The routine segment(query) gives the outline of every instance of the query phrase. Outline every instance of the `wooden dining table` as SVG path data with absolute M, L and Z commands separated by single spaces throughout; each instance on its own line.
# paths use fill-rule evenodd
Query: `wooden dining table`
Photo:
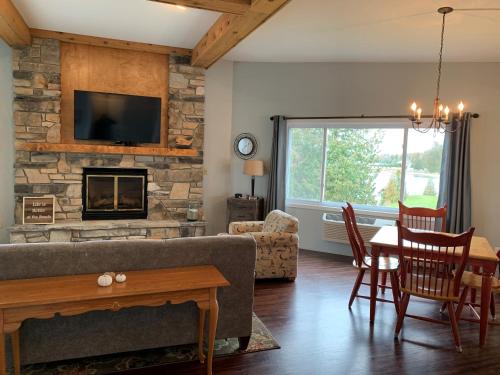
M 492 284 L 492 278 L 496 270 L 498 259 L 494 250 L 486 238 L 478 236 L 473 236 L 471 243 L 470 251 L 467 263 L 475 272 L 482 276 L 481 297 L 480 322 L 480 334 L 479 343 L 481 347 L 484 346 L 487 337 L 489 308 L 491 296 Z M 380 254 L 389 255 L 398 255 L 398 231 L 396 226 L 385 226 L 380 228 L 373 238 L 370 240 L 372 260 L 371 265 L 370 308 L 370 323 L 375 323 L 376 303 L 378 284 L 378 258 Z M 457 254 L 457 258 L 462 254 Z

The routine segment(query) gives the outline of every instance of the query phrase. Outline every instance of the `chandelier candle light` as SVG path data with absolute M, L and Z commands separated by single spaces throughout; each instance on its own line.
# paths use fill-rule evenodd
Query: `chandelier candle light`
M 422 126 L 422 108 L 418 106 L 416 102 L 413 102 L 410 107 L 411 109 L 411 114 L 410 119 L 415 130 L 422 132 L 426 132 L 431 129 L 442 132 L 452 132 L 456 131 L 456 127 L 447 127 L 451 124 L 450 107 L 443 105 L 440 101 L 440 86 L 442 66 L 442 61 L 444 41 L 445 21 L 446 15 L 452 12 L 454 8 L 448 7 L 442 7 L 437 10 L 442 16 L 441 42 L 440 46 L 438 68 L 436 95 L 434 102 L 432 119 L 429 125 Z M 457 106 L 458 110 L 459 120 L 462 120 L 464 105 L 462 101 Z

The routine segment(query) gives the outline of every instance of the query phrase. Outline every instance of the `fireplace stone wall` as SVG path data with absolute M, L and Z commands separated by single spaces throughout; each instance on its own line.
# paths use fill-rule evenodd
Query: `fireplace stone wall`
M 17 225 L 22 223 L 22 196 L 39 196 L 49 194 L 56 196 L 56 222 L 80 221 L 82 217 L 82 187 L 83 167 L 144 168 L 148 169 L 148 220 L 186 220 L 187 209 L 189 202 L 202 203 L 203 158 L 181 157 L 168 157 L 121 155 L 103 155 L 68 153 L 45 153 L 21 151 L 17 151 L 15 164 L 16 168 L 16 181 L 15 188 L 16 206 L 15 217 Z M 23 172 L 22 181 L 18 177 Z
M 22 224 L 22 196 L 56 195 L 56 223 L 80 222 L 82 218 L 82 175 L 84 167 L 144 168 L 148 169 L 148 220 L 185 222 L 189 202 L 195 202 L 202 206 L 204 102 L 204 69 L 190 66 L 190 61 L 184 57 L 171 56 L 169 64 L 169 97 L 168 120 L 169 145 L 174 146 L 176 136 L 181 135 L 193 137 L 193 147 L 199 151 L 197 157 L 172 157 L 135 155 L 89 154 L 23 151 L 20 146 L 23 142 L 60 143 L 60 109 L 61 105 L 60 45 L 58 40 L 34 38 L 31 47 L 13 50 L 14 112 L 16 152 L 15 159 L 15 224 Z
M 117 220 L 115 221 L 96 221 L 74 222 L 57 223 L 52 225 L 31 225 L 15 226 L 11 228 L 10 235 L 10 243 L 17 243 L 65 242 L 81 242 L 99 240 L 118 240 L 141 239 L 164 239 L 186 237 L 203 236 L 205 233 L 205 222 L 183 222 L 168 220 L 155 221 L 145 220 Z

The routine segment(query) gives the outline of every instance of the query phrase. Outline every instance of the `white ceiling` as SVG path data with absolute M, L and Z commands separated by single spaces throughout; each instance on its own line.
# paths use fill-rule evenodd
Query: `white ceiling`
M 500 0 L 292 0 L 289 4 L 232 50 L 223 58 L 238 61 L 307 62 L 332 61 L 356 61 L 407 62 L 436 61 L 439 45 L 441 17 L 435 10 L 441 6 L 451 6 L 457 8 L 500 8 Z M 30 27 L 188 48 L 192 48 L 218 17 L 218 13 L 192 9 L 180 9 L 174 6 L 142 0 L 13 0 Z M 445 61 L 500 61 L 500 11 L 483 12 L 455 12 L 447 17 Z
M 232 50 L 225 58 L 238 61 L 309 62 L 332 61 L 352 61 L 409 62 L 436 61 L 438 52 L 441 27 L 441 15 L 437 13 L 437 7 L 450 6 L 457 8 L 500 7 L 500 0 L 307 0 L 291 0 L 290 3 Z M 500 61 L 500 11 L 456 13 L 447 16 L 447 22 L 444 57 L 446 61 Z
M 142 0 L 12 0 L 30 28 L 36 28 L 132 41 L 165 45 L 188 48 L 193 48 L 219 16 L 221 13 L 198 10 L 190 8 L 182 9 L 172 5 Z

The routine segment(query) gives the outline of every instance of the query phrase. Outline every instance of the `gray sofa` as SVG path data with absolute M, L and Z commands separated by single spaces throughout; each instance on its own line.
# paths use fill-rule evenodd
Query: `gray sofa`
M 252 238 L 241 236 L 226 236 L 222 237 L 204 237 L 163 240 L 101 241 L 74 243 L 27 244 L 0 245 L 0 280 L 105 272 L 103 271 L 123 271 L 214 264 L 230 282 L 232 286 L 219 289 L 218 296 L 220 310 L 217 338 L 239 337 L 242 346 L 246 345 L 251 332 L 256 244 Z M 193 301 L 178 305 L 168 305 L 154 308 L 140 307 L 121 310 L 117 312 L 105 311 L 93 312 L 71 317 L 57 317 L 50 319 L 28 319 L 21 328 L 21 364 L 36 363 L 177 345 L 197 342 L 197 309 Z

